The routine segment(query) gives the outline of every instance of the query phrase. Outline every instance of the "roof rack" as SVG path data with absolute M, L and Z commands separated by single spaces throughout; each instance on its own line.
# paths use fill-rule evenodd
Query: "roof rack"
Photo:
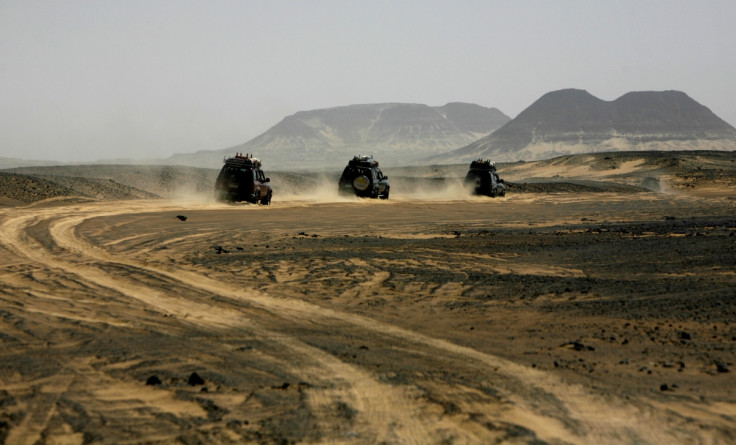
M 225 157 L 223 161 L 224 163 L 233 165 L 251 167 L 259 168 L 261 165 L 260 159 L 253 157 L 253 154 L 248 154 L 247 152 L 244 156 L 242 153 L 236 153 L 234 157 Z

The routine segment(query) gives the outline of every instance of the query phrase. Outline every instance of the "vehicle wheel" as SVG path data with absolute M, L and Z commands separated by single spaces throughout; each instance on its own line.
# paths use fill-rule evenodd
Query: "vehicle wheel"
M 379 197 L 382 199 L 388 200 L 389 198 L 389 190 L 387 190 Z
M 352 181 L 353 186 L 356 191 L 363 192 L 367 190 L 370 184 L 370 180 L 365 176 L 360 175 L 362 176 L 358 176 Z
M 262 205 L 270 205 L 272 194 L 273 193 L 268 193 L 266 197 L 265 197 L 260 201 Z
M 260 194 L 258 191 L 254 191 L 253 193 L 247 201 L 253 204 L 258 204 L 261 198 L 260 199 Z

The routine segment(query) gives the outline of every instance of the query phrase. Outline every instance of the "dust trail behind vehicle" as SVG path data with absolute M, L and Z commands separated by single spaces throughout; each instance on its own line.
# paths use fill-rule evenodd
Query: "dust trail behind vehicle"
M 274 189 L 274 196 L 273 205 L 278 205 L 278 201 L 299 201 L 320 203 L 337 202 L 355 202 L 380 205 L 395 201 L 458 201 L 477 200 L 486 201 L 490 199 L 482 196 L 475 196 L 462 184 L 462 178 L 457 177 L 447 178 L 441 178 L 400 176 L 388 174 L 391 182 L 391 196 L 389 200 L 375 200 L 346 195 L 339 195 L 338 190 L 338 182 L 339 172 L 301 173 L 294 173 L 274 172 L 271 176 Z

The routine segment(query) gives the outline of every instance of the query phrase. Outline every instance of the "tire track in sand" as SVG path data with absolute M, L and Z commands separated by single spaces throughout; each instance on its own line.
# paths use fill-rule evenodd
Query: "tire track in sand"
M 411 443 L 430 443 L 434 437 L 431 420 L 421 415 L 422 404 L 402 388 L 380 382 L 360 368 L 348 364 L 317 348 L 309 346 L 294 338 L 267 330 L 238 310 L 196 302 L 186 298 L 174 297 L 157 288 L 105 272 L 96 262 L 118 264 L 137 269 L 153 276 L 158 275 L 179 281 L 194 288 L 224 296 L 224 292 L 217 292 L 216 283 L 204 277 L 185 272 L 186 279 L 182 280 L 179 272 L 159 270 L 109 255 L 103 250 L 85 243 L 76 237 L 75 229 L 78 224 L 91 217 L 119 215 L 121 210 L 100 210 L 95 208 L 79 207 L 69 216 L 69 209 L 53 209 L 40 212 L 36 209 L 6 218 L 0 225 L 0 242 L 20 256 L 54 269 L 78 276 L 94 284 L 111 289 L 148 305 L 166 314 L 209 328 L 246 328 L 269 340 L 288 348 L 298 365 L 288 371 L 307 381 L 325 381 L 327 375 L 331 384 L 308 390 L 314 402 L 315 411 L 343 402 L 359 411 L 353 426 L 356 437 L 371 438 L 373 442 L 396 441 Z M 55 242 L 73 256 L 77 261 L 64 260 L 25 235 L 26 228 L 45 220 L 51 220 L 49 230 Z M 22 425 L 20 429 L 13 432 L 13 437 L 26 439 L 32 443 L 40 432 L 38 426 Z M 236 298 L 249 301 L 253 296 L 239 289 Z M 142 210 L 135 205 L 125 210 L 134 212 Z M 192 285 L 204 279 L 205 285 Z
M 480 363 L 516 384 L 501 395 L 512 402 L 498 418 L 503 421 L 523 426 L 535 432 L 541 439 L 577 443 L 603 442 L 608 443 L 659 443 L 677 441 L 678 435 L 665 429 L 669 422 L 649 404 L 600 397 L 590 393 L 581 386 L 567 384 L 550 374 L 465 347 L 361 316 L 320 307 L 300 300 L 276 298 L 254 290 L 245 291 L 241 288 L 213 280 L 194 272 L 148 265 L 110 254 L 101 248 L 89 244 L 77 235 L 76 228 L 86 219 L 151 210 L 150 206 L 132 205 L 125 207 L 118 203 L 109 210 L 105 205 L 81 206 L 71 216 L 68 208 L 48 210 L 43 217 L 52 220 L 48 231 L 59 246 L 80 257 L 97 262 L 119 264 L 177 281 L 191 288 L 250 304 L 283 317 L 287 315 L 300 320 L 339 320 L 385 336 L 390 336 L 442 354 L 449 354 Z M 186 316 L 188 308 L 198 314 L 197 318 L 188 317 L 190 321 L 213 327 L 248 327 L 284 345 L 302 357 L 311 357 L 308 367 L 302 367 L 301 374 L 323 376 L 327 371 L 346 384 L 354 406 L 359 409 L 364 434 L 372 431 L 378 440 L 414 442 L 432 442 L 432 426 L 429 421 L 421 421 L 422 404 L 404 390 L 378 382 L 368 373 L 355 366 L 350 365 L 317 348 L 306 345 L 296 339 L 268 331 L 251 320 L 246 323 L 242 312 L 217 306 L 204 305 L 186 299 L 170 297 L 166 293 L 107 274 L 94 265 L 71 262 L 33 251 L 32 246 L 23 236 L 24 228 L 39 218 L 35 209 L 31 214 L 7 219 L 3 224 L 2 240 L 18 253 L 22 253 L 38 262 L 79 275 L 97 284 L 109 287 L 164 311 Z M 338 394 L 327 394 L 329 401 L 346 397 L 343 385 Z M 652 428 L 658 424 L 662 429 Z

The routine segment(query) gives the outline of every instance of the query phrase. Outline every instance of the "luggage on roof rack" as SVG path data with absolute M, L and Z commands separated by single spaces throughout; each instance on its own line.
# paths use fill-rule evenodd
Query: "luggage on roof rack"
M 371 156 L 365 155 L 356 155 L 347 163 L 351 166 L 370 167 L 378 167 L 378 161 L 374 160 L 372 154 Z
M 487 170 L 496 171 L 495 164 L 489 160 L 487 160 L 477 159 L 479 160 L 471 161 L 470 169 Z

